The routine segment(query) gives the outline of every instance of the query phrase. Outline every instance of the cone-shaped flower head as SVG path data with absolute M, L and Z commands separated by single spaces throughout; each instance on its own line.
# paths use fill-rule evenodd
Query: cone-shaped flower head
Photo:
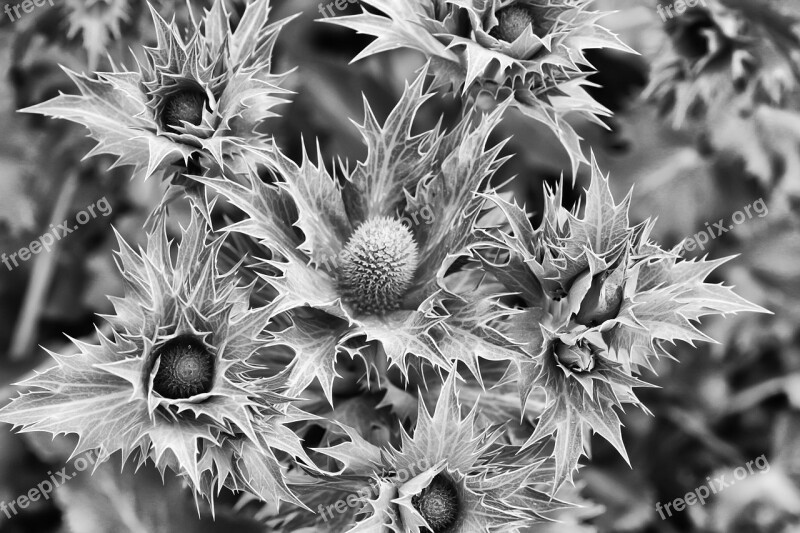
M 233 32 L 224 0 L 216 0 L 200 21 L 192 17 L 187 30 L 182 32 L 175 22 L 169 24 L 151 7 L 157 40 L 155 48 L 145 48 L 146 60 L 133 71 L 114 65 L 112 71 L 89 76 L 67 71 L 80 91 L 80 95 L 63 95 L 25 110 L 73 121 L 86 126 L 98 144 L 89 154 L 111 154 L 118 158 L 116 165 L 133 165 L 135 174 L 146 178 L 155 175 L 168 177 L 175 172 L 184 172 L 190 163 L 219 172 L 228 168 L 235 172 L 271 158 L 272 140 L 257 130 L 264 120 L 274 115 L 271 109 L 284 101 L 286 90 L 279 88 L 286 75 L 272 74 L 272 51 L 279 32 L 286 20 L 269 25 L 270 0 L 251 0 Z
M 463 283 L 461 299 L 441 288 L 452 275 L 465 276 L 464 268 L 452 265 L 471 240 L 474 223 L 482 216 L 482 200 L 474 194 L 502 162 L 497 157 L 502 145 L 486 148 L 487 138 L 503 109 L 474 121 L 467 115 L 447 134 L 439 127 L 412 137 L 410 130 L 418 108 L 431 96 L 423 91 L 424 73 L 408 88 L 382 127 L 376 120 L 367 104 L 361 131 L 369 149 L 367 159 L 351 171 L 345 169 L 341 186 L 322 166 L 316 168 L 304 154 L 301 166 L 284 157 L 278 156 L 279 184 L 273 187 L 254 176 L 249 187 L 223 179 L 199 178 L 201 182 L 225 196 L 248 217 L 229 229 L 252 236 L 281 257 L 270 263 L 283 274 L 264 278 L 278 292 L 278 308 L 306 313 L 293 326 L 275 336 L 287 346 L 293 346 L 299 355 L 293 365 L 291 394 L 298 394 L 316 378 L 330 400 L 335 371 L 336 352 L 358 352 L 377 343 L 385 352 L 389 366 L 397 365 L 405 375 L 409 364 L 425 361 L 448 370 L 456 360 L 463 360 L 477 373 L 477 355 L 490 345 L 485 338 L 494 334 L 489 323 L 502 311 Z
M 639 404 L 631 388 L 646 385 L 635 377 L 642 367 L 653 370 L 653 358 L 669 355 L 665 346 L 679 340 L 690 342 L 711 340 L 695 327 L 701 316 L 765 310 L 736 295 L 731 288 L 704 282 L 709 273 L 729 259 L 713 261 L 680 259 L 678 249 L 667 252 L 649 241 L 652 222 L 631 226 L 628 217 L 630 195 L 617 205 L 611 194 L 607 179 L 592 160 L 592 182 L 586 193 L 585 207 L 570 211 L 562 207 L 561 190 L 546 192 L 542 226 L 534 230 L 524 210 L 495 196 L 489 196 L 506 216 L 506 225 L 486 231 L 486 238 L 508 249 L 508 256 L 495 259 L 497 251 L 480 252 L 486 269 L 500 281 L 504 292 L 518 293 L 524 305 L 512 319 L 513 338 L 522 346 L 508 372 L 506 381 L 517 383 L 523 408 L 534 390 L 545 390 L 547 401 L 528 446 L 555 433 L 556 489 L 570 476 L 589 441 L 589 428 L 602 435 L 625 457 L 618 416 L 613 409 L 625 403 Z
M 338 284 L 346 302 L 350 302 L 357 311 L 367 313 L 382 313 L 399 308 L 402 299 L 413 280 L 417 265 L 417 246 L 410 230 L 399 221 L 390 217 L 371 219 L 360 226 L 349 239 L 343 250 L 338 278 Z
M 701 118 L 706 114 L 729 108 L 733 100 L 743 100 L 745 110 L 759 104 L 783 107 L 796 105 L 800 76 L 797 65 L 800 60 L 800 6 L 791 2 L 766 2 L 762 0 L 708 0 L 678 16 L 668 18 L 664 16 L 664 28 L 668 35 L 668 51 L 656 65 L 647 94 L 661 104 L 664 111 L 672 115 L 676 127 L 686 120 Z
M 341 463 L 341 478 L 330 484 L 357 498 L 358 504 L 351 504 L 346 516 L 350 523 L 339 523 L 340 530 L 349 532 L 388 531 L 399 533 L 478 533 L 494 531 L 514 531 L 544 521 L 543 514 L 570 506 L 547 495 L 553 474 L 552 461 L 519 451 L 519 447 L 499 443 L 500 432 L 476 428 L 476 410 L 472 409 L 464 417 L 457 395 L 456 380 L 452 374 L 442 388 L 432 417 L 420 401 L 417 424 L 412 436 L 402 431 L 400 447 L 378 448 L 360 437 L 355 430 L 345 427 L 349 440 L 321 451 Z M 326 490 L 326 481 L 319 481 L 320 490 Z
M 273 312 L 271 308 L 250 309 L 248 303 L 252 287 L 241 287 L 232 273 L 219 274 L 216 264 L 221 239 L 208 243 L 208 234 L 197 211 L 184 231 L 175 262 L 169 258 L 171 250 L 163 221 L 148 238 L 147 248 L 138 254 L 120 239 L 119 265 L 126 284 L 125 298 L 111 298 L 117 313 L 106 317 L 112 328 L 111 338 L 98 331 L 99 345 L 74 341 L 80 352 L 72 356 L 53 355 L 58 365 L 23 383 L 31 391 L 16 398 L 0 412 L 0 419 L 29 431 L 78 434 L 77 453 L 98 447 L 100 461 L 119 451 L 124 461 L 133 454 L 140 464 L 151 458 L 162 472 L 168 466 L 185 477 L 196 490 L 209 499 L 222 486 L 249 492 L 267 501 L 296 501 L 284 484 L 276 454 L 306 458 L 298 438 L 283 424 L 304 418 L 282 393 L 286 385 L 282 378 L 256 378 L 251 357 L 269 343 L 263 336 Z
M 379 12 L 367 11 L 360 15 L 330 18 L 325 20 L 377 37 L 356 59 L 401 47 L 419 50 L 431 62 L 437 85 L 445 85 L 464 92 L 487 91 L 501 99 L 510 99 L 525 115 L 544 124 L 558 136 L 572 160 L 573 168 L 586 161 L 580 147 L 580 138 L 564 119 L 565 114 L 571 112 L 583 113 L 593 120 L 609 112 L 590 97 L 585 88 L 586 69 L 591 67 L 584 55 L 587 49 L 606 48 L 631 51 L 610 32 L 596 23 L 604 14 L 589 11 L 589 0 L 410 0 L 403 2 L 388 0 L 363 0 L 364 4 Z

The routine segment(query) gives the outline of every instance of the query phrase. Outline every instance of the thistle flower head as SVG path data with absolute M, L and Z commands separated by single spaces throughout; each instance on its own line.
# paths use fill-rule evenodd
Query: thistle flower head
M 800 9 L 790 3 L 775 3 L 756 0 L 709 0 L 686 11 L 683 15 L 665 20 L 664 27 L 668 37 L 667 52 L 655 66 L 647 95 L 660 103 L 664 111 L 672 115 L 676 127 L 689 120 L 725 109 L 738 99 L 747 109 L 759 104 L 781 107 L 792 105 L 800 80 L 796 67 L 800 45 Z
M 446 476 L 440 473 L 433 478 L 428 486 L 419 493 L 412 497 L 412 505 L 430 527 L 432 533 L 443 533 L 456 524 L 459 516 L 460 506 L 458 493 L 455 483 Z
M 267 22 L 270 9 L 269 0 L 254 0 L 249 2 L 235 30 L 231 29 L 230 16 L 223 0 L 216 0 L 199 21 L 192 15 L 187 31 L 182 31 L 175 22 L 168 23 L 151 7 L 157 42 L 153 48 L 145 48 L 147 58 L 133 70 L 112 64 L 112 72 L 102 72 L 90 77 L 66 70 L 80 91 L 80 95 L 63 95 L 25 110 L 73 121 L 86 126 L 98 144 L 89 155 L 110 154 L 117 157 L 116 165 L 132 165 L 135 175 L 169 177 L 176 173 L 185 173 L 190 158 L 201 164 L 201 170 L 238 172 L 269 160 L 272 147 L 271 139 L 256 130 L 264 120 L 274 115 L 272 108 L 284 102 L 286 90 L 279 88 L 286 76 L 272 73 L 272 51 L 279 32 L 286 20 L 271 24 Z
M 556 488 L 570 478 L 589 439 L 589 429 L 601 434 L 626 458 L 616 408 L 625 403 L 640 405 L 632 389 L 646 385 L 635 377 L 643 367 L 653 370 L 653 359 L 669 355 L 665 346 L 679 340 L 690 343 L 709 339 L 694 325 L 701 316 L 765 310 L 743 299 L 727 287 L 705 283 L 706 276 L 724 261 L 687 260 L 650 242 L 651 221 L 631 226 L 628 217 L 629 195 L 620 203 L 614 202 L 607 179 L 592 160 L 592 179 L 583 208 L 570 211 L 562 207 L 561 189 L 546 192 L 542 225 L 535 230 L 522 209 L 495 196 L 489 196 L 509 221 L 500 227 L 487 229 L 484 236 L 508 250 L 508 256 L 498 261 L 482 254 L 485 268 L 496 277 L 505 291 L 519 294 L 524 303 L 519 313 L 511 317 L 510 336 L 519 342 L 520 350 L 512 359 L 505 382 L 517 383 L 522 409 L 535 389 L 546 392 L 545 408 L 526 446 L 555 435 Z
M 165 99 L 161 113 L 161 118 L 164 128 L 175 131 L 188 125 L 199 126 L 203 119 L 203 112 L 207 107 L 208 99 L 205 94 L 199 90 L 186 89 L 176 92 Z
M 158 364 L 158 369 L 154 377 L 153 390 L 165 398 L 176 399 L 184 399 L 201 394 L 210 392 L 212 387 L 215 363 L 215 357 L 200 340 L 191 336 L 185 336 L 176 338 L 164 344 L 154 356 Z
M 327 22 L 342 25 L 377 38 L 355 58 L 358 59 L 400 47 L 418 50 L 430 61 L 437 86 L 450 86 L 465 93 L 486 91 L 503 100 L 507 99 L 527 116 L 544 124 L 558 136 L 572 160 L 574 172 L 578 164 L 586 161 L 581 150 L 579 137 L 564 119 L 567 112 L 583 113 L 594 121 L 609 112 L 590 97 L 585 88 L 585 69 L 592 67 L 584 57 L 585 51 L 594 48 L 606 48 L 631 51 L 610 32 L 596 23 L 603 14 L 589 11 L 587 0 L 511 0 L 501 1 L 467 0 L 458 1 L 414 0 L 400 4 L 389 0 L 364 0 L 364 4 L 379 12 L 365 11 L 360 15 L 330 18 Z
M 382 313 L 399 308 L 406 291 L 411 284 L 417 267 L 417 247 L 412 234 L 408 228 L 398 221 L 389 217 L 383 217 L 365 221 L 352 235 L 343 249 L 341 264 L 338 274 L 338 283 L 345 301 L 350 303 L 361 313 Z
M 453 533 L 471 533 L 501 530 L 513 531 L 545 521 L 543 514 L 570 506 L 546 495 L 547 480 L 552 474 L 552 464 L 545 459 L 520 451 L 520 447 L 499 443 L 500 432 L 476 428 L 476 408 L 464 416 L 459 405 L 455 378 L 452 374 L 440 391 L 432 416 L 420 402 L 417 424 L 412 436 L 403 432 L 400 447 L 377 448 L 360 437 L 354 429 L 344 427 L 350 440 L 321 451 L 342 463 L 341 474 L 353 484 L 344 490 L 358 495 L 360 503 L 352 513 L 351 532 L 370 531 Z M 368 481 L 373 488 L 373 492 L 360 490 Z
M 497 24 L 490 33 L 493 37 L 511 43 L 515 41 L 529 29 L 534 30 L 535 24 L 534 14 L 532 8 L 523 4 L 513 4 L 496 12 Z
M 500 109 L 476 122 L 467 115 L 447 134 L 440 127 L 412 136 L 410 132 L 417 111 L 430 94 L 423 92 L 424 73 L 406 91 L 383 125 L 379 124 L 367 104 L 361 131 L 369 149 L 367 158 L 352 170 L 346 169 L 341 186 L 322 165 L 314 166 L 305 153 L 300 166 L 280 154 L 276 164 L 282 180 L 276 188 L 253 176 L 249 187 L 222 179 L 200 178 L 201 182 L 225 196 L 248 217 L 230 229 L 248 234 L 280 256 L 270 264 L 283 273 L 265 280 L 277 290 L 279 309 L 305 313 L 304 318 L 276 336 L 300 355 L 293 365 L 291 394 L 298 394 L 316 378 L 331 401 L 337 351 L 364 357 L 364 350 L 378 344 L 384 351 L 389 364 L 407 374 L 409 365 L 426 362 L 448 370 L 456 360 L 464 360 L 477 373 L 477 358 L 493 331 L 487 326 L 501 311 L 497 305 L 466 293 L 459 298 L 441 288 L 444 281 L 469 274 L 450 267 L 471 241 L 473 225 L 483 214 L 482 201 L 473 194 L 502 163 L 497 157 L 502 145 L 487 148 L 487 137 L 504 110 Z M 308 307 L 314 309 L 311 320 L 307 318 Z
M 260 378 L 252 373 L 259 369 L 250 358 L 270 343 L 263 336 L 273 313 L 271 308 L 250 309 L 248 302 L 252 287 L 241 287 L 231 273 L 219 274 L 216 265 L 221 239 L 208 243 L 208 234 L 196 210 L 189 225 L 184 231 L 174 262 L 163 221 L 149 237 L 147 248 L 138 254 L 120 239 L 119 265 L 126 284 L 125 298 L 111 298 L 117 313 L 105 317 L 113 329 L 111 338 L 100 332 L 97 346 L 74 340 L 80 352 L 72 357 L 52 354 L 58 365 L 24 383 L 29 390 L 0 411 L 0 419 L 28 430 L 78 434 L 77 453 L 98 447 L 101 462 L 119 450 L 124 461 L 134 454 L 140 465 L 150 458 L 162 472 L 167 466 L 184 476 L 194 488 L 208 498 L 223 486 L 252 493 L 261 499 L 297 501 L 285 486 L 275 452 L 306 458 L 298 438 L 283 424 L 304 418 L 300 411 L 292 407 L 283 393 L 286 387 L 284 378 Z

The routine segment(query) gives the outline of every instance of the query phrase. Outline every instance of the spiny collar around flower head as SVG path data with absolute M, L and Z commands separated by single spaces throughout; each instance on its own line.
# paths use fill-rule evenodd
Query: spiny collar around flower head
M 101 461 L 120 451 L 124 462 L 136 453 L 140 465 L 151 459 L 162 472 L 169 467 L 187 479 L 193 488 L 209 499 L 223 487 L 247 491 L 266 501 L 284 500 L 302 505 L 288 490 L 273 448 L 307 461 L 299 439 L 282 424 L 304 419 L 304 413 L 289 406 L 285 377 L 258 378 L 252 373 L 261 369 L 251 361 L 253 354 L 269 345 L 265 336 L 275 308 L 250 309 L 249 302 L 253 286 L 240 286 L 230 274 L 219 274 L 216 261 L 222 239 L 209 240 L 209 233 L 198 212 L 194 212 L 174 256 L 164 220 L 148 238 L 146 249 L 137 253 L 120 238 L 118 265 L 125 282 L 125 298 L 111 298 L 116 314 L 104 317 L 112 325 L 113 339 L 100 334 L 98 346 L 76 341 L 80 354 L 68 357 L 53 354 L 59 364 L 27 384 L 38 392 L 21 396 L 0 413 L 1 418 L 23 426 L 27 430 L 78 434 L 78 452 L 99 447 Z
M 431 415 L 421 400 L 418 405 L 417 423 L 412 436 L 402 431 L 402 446 L 381 449 L 368 443 L 352 428 L 344 428 L 351 440 L 321 452 L 342 461 L 344 466 L 341 473 L 354 479 L 363 478 L 374 480 L 370 485 L 378 490 L 377 498 L 363 501 L 371 515 L 365 518 L 366 512 L 358 514 L 356 528 L 372 531 L 392 530 L 443 533 L 469 533 L 499 529 L 529 527 L 543 521 L 543 513 L 564 506 L 563 502 L 549 498 L 536 489 L 544 486 L 540 481 L 549 477 L 552 469 L 543 459 L 527 452 L 517 456 L 520 447 L 504 445 L 498 442 L 501 432 L 476 427 L 476 407 L 464 417 L 458 398 L 455 373 L 451 375 L 438 391 L 435 408 Z M 507 494 L 514 494 L 516 503 L 509 503 Z M 430 396 L 436 397 L 435 389 Z
M 202 124 L 204 107 L 211 113 L 215 112 L 226 80 L 225 50 L 218 50 L 216 54 L 209 54 L 200 28 L 195 27 L 186 42 L 181 38 L 179 30 L 174 21 L 170 25 L 150 6 L 156 26 L 157 42 L 156 47 L 144 47 L 148 60 L 146 65 L 142 69 L 142 83 L 146 90 L 149 99 L 148 104 L 152 109 L 159 125 L 164 132 L 170 131 L 175 133 L 192 132 L 203 136 L 202 130 L 208 130 L 209 135 L 217 125 L 210 123 Z M 194 114 L 199 114 L 199 119 L 189 122 L 200 129 L 189 128 L 184 132 L 184 126 L 168 119 L 175 105 L 190 105 L 192 99 L 200 101 L 201 105 L 195 105 Z
M 504 144 L 489 146 L 489 135 L 507 107 L 502 106 L 476 120 L 468 113 L 447 133 L 439 125 L 416 135 L 411 134 L 417 111 L 434 94 L 425 88 L 426 75 L 423 71 L 404 91 L 402 97 L 385 121 L 381 124 L 367 104 L 361 131 L 368 149 L 366 159 L 346 171 L 343 181 L 333 178 L 322 163 L 314 164 L 305 151 L 299 164 L 278 151 L 275 164 L 284 180 L 273 186 L 251 174 L 246 185 L 225 179 L 202 177 L 199 181 L 225 196 L 247 216 L 230 229 L 247 234 L 275 252 L 277 258 L 270 263 L 281 275 L 266 277 L 285 309 L 313 308 L 318 320 L 300 320 L 277 336 L 319 364 L 293 364 L 298 394 L 317 378 L 331 400 L 337 350 L 364 350 L 377 344 L 385 351 L 388 367 L 397 366 L 406 375 L 411 363 L 451 369 L 453 360 L 465 359 L 475 372 L 484 337 L 494 333 L 489 326 L 503 310 L 490 301 L 473 302 L 469 293 L 444 304 L 443 280 L 461 267 L 452 265 L 472 241 L 474 223 L 484 215 L 482 199 L 475 194 L 505 160 L 499 155 Z M 474 339 L 467 347 L 460 344 L 466 339 Z M 315 338 L 313 350 L 306 344 Z
M 605 14 L 588 11 L 591 2 L 584 0 L 514 0 L 505 2 L 476 0 L 437 2 L 430 0 L 409 0 L 403 4 L 376 0 L 361 0 L 375 10 L 352 16 L 333 17 L 325 21 L 377 37 L 354 60 L 403 46 L 422 52 L 433 66 L 434 86 L 451 88 L 465 93 L 490 92 L 501 100 L 510 102 L 529 117 L 546 125 L 561 141 L 570 157 L 574 176 L 580 163 L 587 162 L 580 145 L 580 139 L 563 117 L 577 110 L 595 121 L 610 113 L 586 92 L 585 69 L 591 67 L 583 54 L 589 48 L 607 48 L 634 53 L 612 33 L 596 22 Z
M 112 63 L 110 71 L 91 76 L 66 71 L 80 91 L 80 95 L 61 95 L 25 110 L 65 119 L 84 125 L 98 143 L 89 155 L 108 154 L 116 157 L 115 166 L 133 165 L 135 175 L 147 178 L 154 175 L 165 178 L 172 177 L 177 173 L 191 176 L 195 172 L 185 172 L 190 160 L 201 161 L 204 171 L 233 175 L 250 170 L 255 164 L 266 165 L 271 162 L 272 140 L 258 128 L 268 118 L 274 115 L 272 108 L 287 101 L 282 97 L 290 91 L 281 88 L 287 74 L 273 74 L 271 56 L 279 31 L 290 19 L 269 24 L 270 0 L 255 0 L 248 2 L 235 30 L 231 28 L 225 0 L 215 0 L 199 22 L 189 8 L 191 19 L 184 39 L 175 22 L 169 24 L 151 8 L 157 37 L 157 46 L 147 49 L 144 60 L 136 59 L 138 68 L 130 70 Z

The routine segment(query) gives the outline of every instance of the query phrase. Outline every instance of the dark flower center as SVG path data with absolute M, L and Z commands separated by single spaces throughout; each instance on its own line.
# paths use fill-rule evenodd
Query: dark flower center
M 184 399 L 200 394 L 210 392 L 213 380 L 214 366 L 214 356 L 205 347 L 200 340 L 190 336 L 180 336 L 166 343 L 158 349 L 156 356 L 159 361 L 159 367 L 154 379 L 153 390 L 166 398 L 175 399 Z
M 361 225 L 353 234 L 341 255 L 341 264 L 339 270 L 338 285 L 344 299 L 362 313 L 381 313 L 398 308 L 402 299 L 411 283 L 417 267 L 417 246 L 409 229 L 398 221 L 388 217 L 370 219 Z
M 501 40 L 508 42 L 513 42 L 522 35 L 525 30 L 534 24 L 534 18 L 532 9 L 526 6 L 516 4 L 497 11 L 498 25 L 492 31 L 493 36 Z
M 197 90 L 183 90 L 168 96 L 163 108 L 162 117 L 165 127 L 173 130 L 184 127 L 184 121 L 196 126 L 201 124 L 204 109 L 207 103 L 207 98 L 204 92 Z
M 588 343 L 579 341 L 576 345 L 568 345 L 557 339 L 553 348 L 556 359 L 559 364 L 571 371 L 577 373 L 590 372 L 594 369 L 595 363 L 595 355 Z
M 438 474 L 432 480 L 430 484 L 417 495 L 412 497 L 412 504 L 429 525 L 432 530 L 425 530 L 429 533 L 443 533 L 455 524 L 458 518 L 459 504 L 458 492 L 452 481 L 442 474 Z

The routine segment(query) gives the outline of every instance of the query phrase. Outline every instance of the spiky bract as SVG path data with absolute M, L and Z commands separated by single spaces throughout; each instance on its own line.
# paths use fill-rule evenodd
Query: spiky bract
M 503 444 L 501 431 L 476 428 L 477 410 L 473 408 L 464 417 L 459 404 L 455 374 L 451 376 L 441 389 L 432 417 L 421 401 L 417 415 L 417 424 L 412 436 L 402 430 L 400 447 L 376 447 L 362 438 L 352 429 L 345 427 L 349 440 L 320 451 L 341 463 L 340 480 L 316 481 L 322 491 L 329 486 L 346 494 L 355 494 L 359 501 L 345 514 L 348 521 L 338 526 L 349 533 L 385 531 L 404 533 L 427 531 L 453 533 L 516 532 L 545 520 L 544 514 L 570 506 L 547 495 L 553 472 L 551 460 L 521 451 L 518 446 Z M 309 515 L 307 525 L 313 527 L 315 517 Z
M 488 338 L 502 338 L 492 327 L 492 322 L 504 312 L 500 306 L 484 298 L 471 283 L 482 276 L 477 268 L 450 268 L 471 242 L 473 225 L 482 215 L 482 201 L 473 194 L 503 162 L 497 157 L 502 145 L 487 148 L 487 138 L 502 113 L 501 109 L 476 121 L 466 115 L 448 134 L 439 127 L 412 137 L 410 130 L 418 109 L 431 95 L 423 91 L 424 73 L 408 88 L 383 125 L 379 124 L 367 104 L 361 131 L 369 149 L 367 159 L 351 171 L 345 168 L 341 186 L 322 166 L 315 167 L 305 154 L 301 166 L 282 156 L 276 164 L 283 181 L 273 187 L 254 176 L 248 187 L 223 179 L 199 178 L 202 182 L 223 195 L 248 216 L 229 228 L 261 241 L 281 257 L 269 263 L 283 274 L 264 278 L 278 292 L 277 307 L 303 315 L 293 326 L 276 335 L 276 340 L 296 350 L 290 381 L 296 394 L 317 379 L 331 402 L 337 352 L 363 356 L 365 349 L 378 345 L 385 353 L 389 368 L 396 365 L 405 376 L 410 364 L 419 365 L 426 362 L 447 370 L 457 361 L 464 361 L 477 374 L 477 354 L 494 357 L 501 342 L 489 343 Z M 388 276 L 384 281 L 369 287 L 368 276 Z M 453 278 L 462 283 L 442 289 Z M 366 264 L 368 254 L 378 261 Z M 367 358 L 367 365 L 376 365 L 375 359 Z
M 305 458 L 299 438 L 283 424 L 304 419 L 304 414 L 289 404 L 283 378 L 258 378 L 251 357 L 268 344 L 263 336 L 274 310 L 269 308 L 250 309 L 248 302 L 252 287 L 239 286 L 233 272 L 220 275 L 215 264 L 222 239 L 207 243 L 208 232 L 195 211 L 172 262 L 164 222 L 148 237 L 147 248 L 138 254 L 120 239 L 119 266 L 126 284 L 125 298 L 111 298 L 117 314 L 104 317 L 113 328 L 110 337 L 98 331 L 99 345 L 74 340 L 79 352 L 71 357 L 51 353 L 58 365 L 23 383 L 31 391 L 21 395 L 0 411 L 0 419 L 26 430 L 78 435 L 76 453 L 98 448 L 100 462 L 119 451 L 124 462 L 133 455 L 141 465 L 150 458 L 161 471 L 170 466 L 208 499 L 224 486 L 249 492 L 267 501 L 297 501 L 286 487 L 276 455 Z
M 361 15 L 331 18 L 326 20 L 377 37 L 355 60 L 396 48 L 410 48 L 422 52 L 431 62 L 437 85 L 451 86 L 464 92 L 487 91 L 501 99 L 508 99 L 526 115 L 544 124 L 554 132 L 563 144 L 572 162 L 574 172 L 578 164 L 586 161 L 580 146 L 580 138 L 563 117 L 568 112 L 582 113 L 593 120 L 609 113 L 585 91 L 586 68 L 592 68 L 584 56 L 587 49 L 602 48 L 632 51 L 597 22 L 604 14 L 589 11 L 590 0 L 516 0 L 506 1 L 466 0 L 413 0 L 402 2 L 391 0 L 364 0 L 364 4 L 376 9 L 380 14 L 365 10 Z
M 88 155 L 111 154 L 117 158 L 115 165 L 132 165 L 135 175 L 147 178 L 153 175 L 168 177 L 176 172 L 184 174 L 191 158 L 205 170 L 238 172 L 271 159 L 272 140 L 257 130 L 264 120 L 274 115 L 272 108 L 283 102 L 287 91 L 280 88 L 286 76 L 272 73 L 272 52 L 278 33 L 287 20 L 269 24 L 270 0 L 253 0 L 247 6 L 235 31 L 231 30 L 230 16 L 223 0 L 217 0 L 199 21 L 193 17 L 185 34 L 175 22 L 169 24 L 151 7 L 157 38 L 156 47 L 146 49 L 146 61 L 133 71 L 112 64 L 112 71 L 89 76 L 66 70 L 79 90 L 80 95 L 62 95 L 24 110 L 69 120 L 85 125 L 98 144 Z
M 764 310 L 736 295 L 729 287 L 704 282 L 709 273 L 727 260 L 683 260 L 677 250 L 665 251 L 649 241 L 652 222 L 631 226 L 628 217 L 630 195 L 617 205 L 611 194 L 607 179 L 592 160 L 592 179 L 582 212 L 562 208 L 561 189 L 546 192 L 542 226 L 534 230 L 523 208 L 495 196 L 488 196 L 506 216 L 505 226 L 482 230 L 488 240 L 506 248 L 510 253 L 498 261 L 479 249 L 485 268 L 501 282 L 504 290 L 518 294 L 524 303 L 509 327 L 521 347 L 504 381 L 517 384 L 523 408 L 534 390 L 543 390 L 547 397 L 544 410 L 527 446 L 555 434 L 556 488 L 569 479 L 588 443 L 589 429 L 601 434 L 626 458 L 616 408 L 627 402 L 640 405 L 631 389 L 646 385 L 635 377 L 643 367 L 653 370 L 653 359 L 669 355 L 665 345 L 680 340 L 690 343 L 711 340 L 695 327 L 701 316 Z

